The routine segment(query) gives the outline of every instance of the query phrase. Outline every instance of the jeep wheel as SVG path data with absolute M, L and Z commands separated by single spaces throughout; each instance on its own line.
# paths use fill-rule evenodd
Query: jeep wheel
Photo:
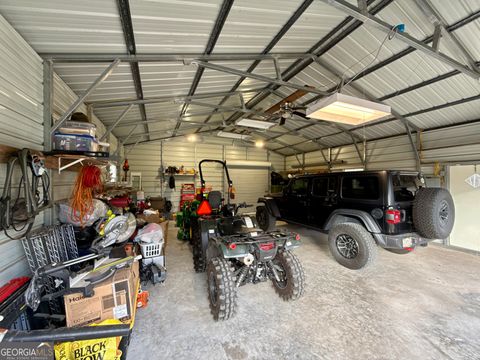
M 194 269 L 196 272 L 201 273 L 205 272 L 206 266 L 206 258 L 205 249 L 203 248 L 202 241 L 201 232 L 199 224 L 195 225 L 197 226 L 193 226 L 194 232 L 191 241 L 193 257 Z
M 328 240 L 330 250 L 336 261 L 347 268 L 357 270 L 369 266 L 375 261 L 377 254 L 377 246 L 372 236 L 362 225 L 353 223 L 343 223 L 335 226 L 329 231 Z
M 455 209 L 452 197 L 446 189 L 438 188 L 422 188 L 417 191 L 414 202 L 413 209 L 413 221 L 416 229 L 421 236 L 428 239 L 446 239 L 450 234 L 454 225 L 455 215 Z
M 303 268 L 297 257 L 288 250 L 278 252 L 273 261 L 273 263 L 281 281 L 277 281 L 274 277 L 272 280 L 275 291 L 285 301 L 295 300 L 299 298 L 303 295 L 305 287 L 305 276 Z
M 222 258 L 217 257 L 210 260 L 207 267 L 207 282 L 209 299 L 211 312 L 215 320 L 227 320 L 234 316 L 236 308 L 237 292 L 235 284 L 235 277 L 228 261 Z
M 276 218 L 272 215 L 270 213 L 266 207 L 264 206 L 258 206 L 256 209 L 256 219 L 259 226 L 263 231 L 270 231 L 274 230 L 276 222 Z

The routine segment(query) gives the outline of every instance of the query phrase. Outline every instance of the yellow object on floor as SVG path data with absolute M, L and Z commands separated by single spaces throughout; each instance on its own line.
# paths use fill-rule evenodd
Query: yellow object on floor
M 73 360 L 96 359 L 105 359 L 120 360 L 122 353 L 118 348 L 122 337 L 114 337 L 112 338 L 107 338 L 79 341 L 67 342 L 56 344 L 54 347 L 56 360 Z M 93 324 L 90 326 L 114 325 L 123 324 L 118 320 L 110 319 L 112 320 L 106 320 L 98 324 Z

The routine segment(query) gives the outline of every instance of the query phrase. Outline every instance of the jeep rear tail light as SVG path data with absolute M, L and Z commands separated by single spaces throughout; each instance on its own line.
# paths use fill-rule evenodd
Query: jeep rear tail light
M 230 243 L 229 245 L 229 249 L 231 250 L 235 250 L 237 247 L 236 243 Z
M 386 210 L 386 222 L 389 224 L 397 224 L 401 222 L 401 214 L 399 210 L 395 210 L 389 209 L 390 210 Z
M 299 241 L 301 238 L 299 234 L 296 234 L 295 239 L 295 240 Z

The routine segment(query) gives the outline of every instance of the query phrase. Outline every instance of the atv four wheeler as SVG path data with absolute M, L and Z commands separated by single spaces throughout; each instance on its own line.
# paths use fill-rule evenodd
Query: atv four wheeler
M 232 196 L 232 184 L 225 162 L 214 160 L 202 160 L 199 165 L 202 189 L 206 187 L 201 166 L 206 162 L 216 162 L 223 166 L 229 186 L 226 204 L 222 204 L 223 200 L 220 192 L 211 191 L 207 197 L 202 194 L 204 198 L 198 207 L 197 213 L 198 217 L 196 224 L 192 224 L 192 242 L 194 267 L 197 272 L 207 271 L 208 292 L 211 311 L 215 320 L 227 320 L 235 314 L 237 293 L 237 288 L 248 283 L 256 283 L 272 280 L 275 291 L 285 300 L 296 300 L 304 293 L 305 278 L 303 269 L 298 259 L 291 251 L 300 245 L 300 238 L 298 234 L 277 230 L 265 232 L 258 228 L 255 220 L 246 215 L 239 215 L 239 209 L 254 206 L 243 203 L 237 205 L 229 203 Z

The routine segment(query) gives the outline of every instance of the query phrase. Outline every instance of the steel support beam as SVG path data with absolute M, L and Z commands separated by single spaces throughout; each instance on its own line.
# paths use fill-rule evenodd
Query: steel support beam
M 420 51 L 446 64 L 454 69 L 458 70 L 466 75 L 478 80 L 480 77 L 480 73 L 467 67 L 467 66 L 444 54 L 436 51 L 431 47 L 405 33 L 395 32 L 395 38 Z M 386 33 L 391 33 L 394 27 L 375 16 L 362 13 L 360 9 L 343 0 L 317 0 L 326 4 L 331 5 L 338 9 L 362 22 L 367 26 L 371 26 Z
M 85 99 L 104 81 L 109 77 L 116 67 L 120 62 L 119 58 L 110 64 L 102 73 L 87 89 L 83 94 L 79 96 L 75 102 L 71 105 L 58 121 L 52 127 L 50 132 L 53 135 L 57 129 L 63 125 L 63 124 L 68 118 Z
M 134 32 L 129 3 L 129 0 L 117 0 L 117 7 L 119 11 L 121 23 L 125 41 L 127 48 L 127 53 L 130 55 L 136 55 L 136 46 Z M 131 62 L 130 65 L 135 90 L 137 99 L 142 100 L 143 98 L 143 91 L 139 67 L 138 62 Z M 141 117 L 143 122 L 147 121 L 146 109 L 144 104 L 138 104 Z M 144 128 L 148 133 L 148 125 L 144 123 Z
M 138 124 L 134 125 L 130 131 L 125 138 L 119 139 L 119 144 L 118 142 L 117 148 L 113 156 L 116 156 L 119 152 L 120 148 L 124 146 L 126 141 L 133 135 L 133 133 L 140 124 L 139 122 Z
M 115 122 L 111 125 L 110 125 L 106 131 L 99 140 L 102 141 L 108 137 L 109 135 L 126 116 L 133 106 L 133 103 L 126 108 Z
M 52 115 L 53 111 L 54 85 L 54 77 L 53 62 L 46 60 L 43 64 L 43 127 L 44 131 L 43 136 L 43 150 L 47 152 L 52 151 L 52 136 L 51 129 L 53 121 Z M 44 219 L 45 225 L 51 225 L 55 222 L 56 216 L 55 217 L 56 206 L 52 206 L 44 212 Z M 54 196 L 53 192 L 54 186 L 54 181 L 53 170 L 47 169 L 50 180 L 49 197 L 53 202 Z
M 303 85 L 291 83 L 286 81 L 279 80 L 261 75 L 239 70 L 221 65 L 210 63 L 195 60 L 190 63 L 195 64 L 202 68 L 205 68 L 235 75 L 243 77 L 255 79 L 270 84 L 287 87 L 321 95 L 329 95 L 326 91 Z
M 313 0 L 304 0 L 302 3 L 293 14 L 287 21 L 264 49 L 261 55 L 273 59 L 282 59 L 276 54 L 268 54 L 283 37 L 308 8 L 312 4 Z M 248 74 L 249 73 L 253 72 L 255 68 L 259 65 L 262 59 L 254 59 L 255 61 L 251 64 L 247 70 Z M 247 78 L 242 76 L 237 81 L 231 89 L 231 91 L 235 91 L 243 82 Z M 224 97 L 220 102 L 219 105 L 223 105 L 228 98 Z M 210 116 L 204 121 L 207 122 L 210 120 Z
M 107 108 L 120 106 L 124 106 L 132 104 L 136 105 L 143 104 L 147 104 L 160 103 L 174 101 L 181 101 L 197 99 L 203 99 L 219 97 L 226 96 L 227 98 L 233 96 L 238 96 L 239 94 L 246 93 L 257 92 L 261 90 L 261 88 L 254 88 L 245 90 L 229 92 L 212 92 L 193 95 L 183 94 L 185 95 L 173 95 L 154 97 L 141 99 L 122 99 L 116 100 L 96 101 L 88 102 L 95 108 Z
M 175 135 L 171 135 L 164 137 L 156 139 L 149 140 L 132 143 L 124 144 L 124 146 L 128 146 L 133 145 L 136 143 L 142 143 L 155 141 L 166 140 L 181 137 L 187 136 L 190 134 L 177 134 Z M 209 130 L 205 130 L 199 133 L 200 134 L 210 133 L 215 132 L 220 130 L 218 129 L 213 129 Z M 163 133 L 166 133 L 163 131 L 164 132 L 159 131 L 155 131 L 150 133 L 152 135 Z M 141 136 L 145 136 L 145 134 L 139 134 L 134 136 L 134 137 Z M 127 139 L 123 140 L 126 142 Z
M 243 61 L 258 61 L 278 59 L 288 59 L 292 60 L 301 59 L 308 59 L 311 54 L 290 52 L 288 53 L 280 53 L 276 52 L 271 54 L 263 53 L 258 54 L 252 53 L 228 53 L 206 54 L 194 54 L 190 53 L 182 54 L 137 54 L 127 55 L 123 53 L 103 53 L 83 54 L 61 53 L 39 53 L 44 60 L 50 60 L 59 63 L 92 63 L 111 62 L 118 59 L 125 63 L 134 62 L 174 62 L 189 63 L 194 60 L 205 61 L 219 61 L 226 62 L 230 61 L 234 62 Z
M 362 21 L 355 20 L 351 17 L 347 17 L 339 24 L 321 39 L 306 52 L 313 55 L 321 56 L 324 54 L 352 33 L 362 25 Z M 311 57 L 307 59 L 300 59 L 296 61 L 291 65 L 281 74 L 284 81 L 288 81 L 309 66 L 314 61 Z M 269 85 L 265 90 L 259 93 L 247 102 L 247 108 L 253 108 L 270 95 L 271 91 L 281 87 L 278 85 Z M 370 10 L 371 14 L 376 14 L 390 4 L 394 0 L 382 0 L 375 5 Z M 228 123 L 233 122 L 239 118 L 239 114 L 234 114 L 226 120 Z M 370 5 L 375 1 L 371 0 L 367 0 L 368 5 Z
M 210 55 L 213 51 L 213 50 L 222 30 L 229 13 L 233 4 L 234 0 L 223 0 L 220 10 L 218 14 L 213 28 L 207 43 L 204 53 L 206 55 Z M 202 76 L 204 72 L 204 67 L 200 68 L 197 68 L 195 75 L 188 94 L 189 96 L 193 96 L 200 82 Z M 184 103 L 180 112 L 179 117 L 180 118 L 184 115 L 188 108 L 188 104 Z M 180 122 L 177 122 L 175 129 L 173 134 L 175 135 L 176 131 L 180 126 Z
M 454 34 L 448 31 L 448 26 L 446 21 L 430 0 L 417 0 L 415 1 L 425 14 L 436 27 L 433 42 L 433 48 L 436 48 L 435 44 L 435 40 L 436 36 L 441 37 L 439 36 L 443 35 L 445 39 L 450 41 L 460 52 L 465 61 L 469 64 L 470 68 L 478 72 L 478 67 L 471 53 L 467 50 L 465 46 L 458 37 Z M 436 35 L 437 31 L 441 34 Z
M 407 118 L 426 113 L 457 105 L 480 100 L 480 95 L 474 95 L 474 96 L 439 105 L 429 108 L 420 110 L 413 112 L 407 114 L 401 115 L 401 117 L 407 119 Z M 350 129 L 351 131 L 369 127 L 390 122 L 398 119 L 395 116 L 394 118 L 390 118 L 376 122 L 368 123 L 364 125 L 355 127 Z M 340 134 L 340 132 L 335 133 L 331 134 L 321 137 L 323 138 L 333 136 Z M 431 129 L 419 129 L 419 131 L 429 130 Z M 413 123 L 409 122 L 409 126 Z
M 43 64 L 43 118 L 44 140 L 44 150 L 48 152 L 52 150 L 52 135 L 51 131 L 53 119 L 52 120 L 53 106 L 53 93 L 54 89 L 53 66 L 53 62 L 46 60 Z
M 171 122 L 171 123 L 175 123 L 177 120 L 173 118 L 171 119 L 166 119 L 148 120 L 147 123 L 150 124 L 159 124 Z M 192 122 L 187 120 L 181 120 L 182 125 L 183 124 L 188 124 L 197 126 L 208 126 L 203 123 L 196 122 Z M 117 128 L 135 126 L 138 122 L 136 121 L 134 122 L 130 122 L 123 124 L 118 125 Z M 217 122 L 208 124 L 209 125 L 215 125 L 219 126 L 223 125 L 223 122 Z
M 377 63 L 362 71 L 361 73 L 354 75 L 354 78 L 345 79 L 345 83 L 356 81 L 400 59 L 417 50 L 413 47 L 409 47 L 399 52 L 388 58 Z M 459 29 L 480 18 L 480 10 L 475 12 L 451 25 L 450 25 L 445 29 L 451 33 Z M 421 41 L 425 44 L 428 44 L 433 41 L 433 35 Z M 319 97 L 314 97 L 303 104 L 308 104 L 316 101 Z M 477 67 L 480 66 L 480 62 L 476 62 Z M 458 70 L 454 70 L 458 73 L 462 73 Z M 373 9 L 372 12 L 373 15 Z

